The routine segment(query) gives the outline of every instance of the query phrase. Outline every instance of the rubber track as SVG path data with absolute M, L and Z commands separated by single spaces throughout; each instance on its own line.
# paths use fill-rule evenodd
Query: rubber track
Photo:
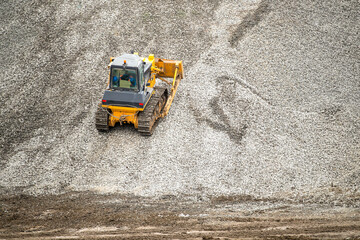
M 160 115 L 161 111 L 164 106 L 166 101 L 162 103 L 160 111 L 156 108 L 158 105 L 159 101 L 162 101 L 162 97 L 165 91 L 165 88 L 157 87 L 154 88 L 156 94 L 153 94 L 146 107 L 144 111 L 140 112 L 138 116 L 138 130 L 142 135 L 146 135 L 148 136 L 152 135 L 153 132 L 156 126 L 157 119 Z
M 96 120 L 95 118 L 96 123 L 95 123 L 97 130 L 102 131 L 107 131 L 109 130 L 108 121 L 109 116 L 107 110 L 99 105 L 96 113 L 95 116 Z

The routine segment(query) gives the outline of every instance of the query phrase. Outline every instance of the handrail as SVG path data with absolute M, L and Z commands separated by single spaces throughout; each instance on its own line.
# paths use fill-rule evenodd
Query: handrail
M 168 113 L 170 109 L 170 107 L 172 103 L 178 87 L 181 80 L 181 76 L 178 72 L 178 69 L 179 67 L 177 63 L 175 73 L 174 75 L 173 82 L 170 94 L 169 93 L 168 99 L 165 106 L 162 111 L 161 116 L 162 118 L 166 116 Z

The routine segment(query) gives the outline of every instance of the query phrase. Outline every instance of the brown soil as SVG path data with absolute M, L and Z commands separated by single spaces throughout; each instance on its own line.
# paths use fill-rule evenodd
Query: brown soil
M 0 200 L 0 239 L 125 239 L 260 239 L 360 239 L 360 209 L 345 207 L 334 207 L 327 205 L 310 204 L 305 205 L 282 201 L 278 202 L 270 199 L 254 199 L 248 196 L 228 197 L 215 197 L 207 199 L 187 200 L 185 196 L 181 199 L 174 196 L 166 196 L 156 200 L 134 196 L 112 195 L 101 195 L 90 193 L 75 193 L 68 194 L 36 197 L 24 195 L 10 196 L 3 196 Z

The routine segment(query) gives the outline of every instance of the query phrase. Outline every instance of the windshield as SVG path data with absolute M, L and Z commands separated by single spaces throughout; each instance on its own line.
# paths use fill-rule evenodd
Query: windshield
M 112 67 L 111 72 L 111 88 L 119 88 L 127 90 L 137 90 L 137 73 L 136 69 L 124 68 L 126 69 L 122 68 Z

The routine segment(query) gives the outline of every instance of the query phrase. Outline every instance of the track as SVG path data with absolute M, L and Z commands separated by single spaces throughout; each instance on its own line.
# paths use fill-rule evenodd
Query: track
M 156 121 L 160 116 L 161 111 L 163 108 L 165 104 L 166 100 L 165 92 L 165 88 L 157 87 L 154 88 L 155 93 L 151 98 L 149 102 L 144 111 L 139 113 L 138 118 L 138 130 L 142 135 L 151 136 L 156 126 Z
M 97 109 L 95 117 L 96 117 L 96 123 L 95 123 L 97 130 L 102 131 L 107 131 L 109 130 L 108 121 L 109 115 L 106 109 L 104 109 L 99 103 L 98 109 Z

